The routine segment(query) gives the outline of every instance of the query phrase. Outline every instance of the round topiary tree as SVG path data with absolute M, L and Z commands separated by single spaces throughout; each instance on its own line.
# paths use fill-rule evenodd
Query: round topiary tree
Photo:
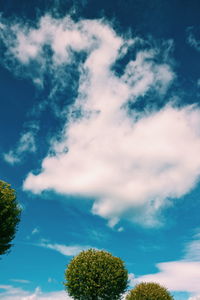
M 152 282 L 142 282 L 144 283 L 137 284 L 134 289 L 132 289 L 126 297 L 126 300 L 172 300 L 174 299 L 170 294 L 166 288 L 156 283 Z
M 86 251 L 83 251 L 78 255 L 72 259 L 67 268 L 65 273 L 66 283 L 64 283 L 67 291 L 70 296 L 77 300 L 116 300 L 121 299 L 122 294 L 126 291 L 128 282 L 128 274 L 125 268 L 124 263 L 120 258 L 112 256 L 111 254 L 105 251 L 101 251 L 94 249 L 90 249 Z
M 11 188 L 9 184 L 5 182 L 0 180 L 0 255 L 4 254 L 9 250 L 12 245 L 11 242 L 13 239 L 15 235 L 17 228 L 17 224 L 19 223 L 21 210 L 18 205 L 16 201 L 16 197 L 15 190 Z

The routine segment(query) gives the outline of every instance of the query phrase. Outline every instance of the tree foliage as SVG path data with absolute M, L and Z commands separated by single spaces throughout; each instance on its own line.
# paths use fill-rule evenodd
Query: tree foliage
M 0 255 L 4 254 L 9 250 L 12 245 L 11 242 L 13 239 L 15 235 L 20 218 L 21 209 L 19 207 L 16 201 L 16 195 L 15 190 L 11 188 L 9 184 L 5 182 L 0 180 Z
M 172 300 L 174 299 L 170 294 L 166 288 L 156 283 L 151 282 L 147 283 L 146 281 L 135 286 L 135 288 L 131 290 L 127 296 L 126 295 L 126 300 Z
M 69 295 L 78 300 L 114 300 L 121 299 L 121 296 L 125 291 L 127 287 L 128 275 L 127 271 L 124 266 L 124 262 L 119 258 L 113 256 L 109 253 L 105 251 L 101 251 L 93 249 L 86 250 L 88 251 L 83 251 L 78 255 L 72 259 L 67 268 L 65 274 L 66 281 L 65 285 Z

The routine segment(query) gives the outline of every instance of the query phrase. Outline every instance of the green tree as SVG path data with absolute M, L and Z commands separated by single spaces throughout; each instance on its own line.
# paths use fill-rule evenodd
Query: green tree
M 72 259 L 67 268 L 65 274 L 66 281 L 65 286 L 68 293 L 73 299 L 80 300 L 114 300 L 121 299 L 122 294 L 126 291 L 127 287 L 128 279 L 128 274 L 125 268 L 124 263 L 120 258 L 112 256 L 111 254 L 105 251 L 101 251 L 93 249 L 86 250 L 88 251 L 83 251 L 78 255 Z
M 19 207 L 16 201 L 16 195 L 15 190 L 10 187 L 10 184 L 0 180 L 0 255 L 4 254 L 9 250 L 12 245 L 11 242 L 15 236 L 15 235 L 20 218 L 21 209 Z
M 127 296 L 126 295 L 126 300 L 172 300 L 174 299 L 170 294 L 166 288 L 156 283 L 152 282 L 144 282 L 135 286 L 135 288 L 131 290 Z

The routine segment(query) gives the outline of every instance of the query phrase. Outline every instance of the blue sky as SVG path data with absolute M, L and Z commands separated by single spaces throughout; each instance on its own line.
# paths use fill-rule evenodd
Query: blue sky
M 10 183 L 16 189 L 19 201 L 23 209 L 20 225 L 10 253 L 0 258 L 0 299 L 9 300 L 70 299 L 63 288 L 64 271 L 71 258 L 82 250 L 90 248 L 104 249 L 123 259 L 129 272 L 130 288 L 140 281 L 155 281 L 167 287 L 177 300 L 200 300 L 200 225 L 199 221 L 200 193 L 199 177 L 200 173 L 200 110 L 199 106 L 200 73 L 199 69 L 200 49 L 199 2 L 194 0 L 190 1 L 114 1 L 83 0 L 79 1 L 32 1 L 28 5 L 26 0 L 10 1 L 0 2 L 0 45 L 1 53 L 0 76 L 0 96 L 1 102 L 0 125 L 0 178 Z

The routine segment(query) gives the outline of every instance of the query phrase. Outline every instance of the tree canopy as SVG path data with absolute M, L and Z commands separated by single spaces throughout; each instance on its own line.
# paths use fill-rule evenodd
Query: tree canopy
M 9 250 L 12 245 L 11 242 L 15 236 L 16 230 L 17 230 L 17 226 L 20 220 L 21 209 L 20 209 L 16 200 L 16 195 L 15 190 L 11 188 L 10 184 L 0 180 L 0 255 L 4 254 Z
M 110 299 L 115 300 L 121 299 L 121 296 L 125 291 L 127 287 L 128 277 L 127 271 L 124 266 L 124 262 L 120 258 L 112 256 L 109 252 L 92 249 L 86 250 L 88 251 L 83 251 L 78 255 L 72 259 L 67 268 L 65 273 L 66 281 L 65 285 L 69 295 L 78 300 L 106 300 Z
M 152 282 L 142 282 L 144 283 L 137 284 L 134 289 L 132 289 L 126 297 L 126 300 L 172 300 L 174 299 L 170 294 L 166 288 L 156 283 Z

